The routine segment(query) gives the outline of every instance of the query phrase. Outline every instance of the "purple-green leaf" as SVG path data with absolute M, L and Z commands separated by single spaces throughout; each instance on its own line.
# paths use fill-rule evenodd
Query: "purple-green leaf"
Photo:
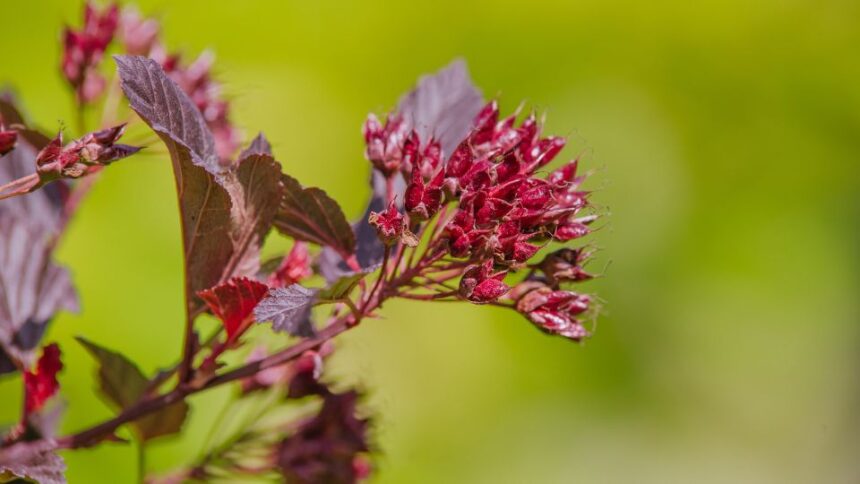
M 288 175 L 282 175 L 282 181 L 285 191 L 280 208 L 275 218 L 274 224 L 276 228 L 285 234 L 300 240 L 311 242 L 334 249 L 337 253 L 346 258 L 351 255 L 355 247 L 355 236 L 339 205 L 320 188 L 303 188 L 298 181 Z
M 102 347 L 81 337 L 77 339 L 99 364 L 98 372 L 99 388 L 100 392 L 115 409 L 120 411 L 132 405 L 144 396 L 151 382 L 135 364 L 122 354 Z M 189 408 L 186 402 L 180 401 L 145 416 L 131 423 L 131 426 L 140 441 L 146 441 L 161 436 L 173 434 L 180 431 Z
M 310 312 L 317 299 L 317 290 L 305 288 L 297 283 L 287 287 L 271 289 L 265 298 L 259 302 L 254 310 L 255 319 L 258 323 L 271 322 L 275 331 L 282 331 L 297 336 L 313 336 L 314 332 L 310 319 Z

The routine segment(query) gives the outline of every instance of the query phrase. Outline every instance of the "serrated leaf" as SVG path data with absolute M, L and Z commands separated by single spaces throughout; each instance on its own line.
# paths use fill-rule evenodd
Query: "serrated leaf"
M 314 331 L 310 319 L 311 310 L 317 298 L 317 291 L 306 288 L 298 284 L 294 284 L 287 287 L 270 289 L 266 297 L 258 303 L 254 311 L 256 322 L 261 323 L 271 321 L 274 331 L 282 331 L 297 336 L 313 337 Z
M 253 312 L 254 307 L 266 296 L 269 288 L 264 284 L 244 277 L 242 278 L 235 278 L 199 293 L 200 297 L 206 302 L 213 314 L 221 320 L 224 325 L 228 338 L 233 338 L 242 328 L 242 324 Z
M 279 210 L 275 218 L 274 225 L 280 231 L 297 239 L 314 243 L 332 248 L 344 257 L 351 255 L 355 247 L 355 236 L 339 205 L 322 190 L 318 188 L 303 188 L 298 181 L 288 175 L 282 175 L 282 180 L 285 190 L 283 199 Z
M 414 89 L 401 98 L 398 108 L 399 113 L 409 122 L 423 140 L 429 140 L 431 136 L 439 140 L 444 154 L 450 155 L 456 147 L 468 134 L 472 127 L 473 120 L 485 103 L 482 94 L 473 84 L 464 61 L 459 58 L 434 74 L 422 76 Z
M 150 381 L 135 364 L 122 354 L 105 348 L 81 337 L 75 337 L 99 364 L 98 375 L 100 392 L 119 412 L 137 402 L 146 392 Z M 180 401 L 154 413 L 149 414 L 131 423 L 132 428 L 140 440 L 145 441 L 161 436 L 176 433 L 181 429 L 188 411 L 188 406 L 184 401 Z
M 37 441 L 35 442 L 24 442 L 0 449 L 0 482 L 16 482 L 20 479 L 25 479 L 42 484 L 66 484 L 65 474 L 66 465 L 62 458 L 55 452 L 55 443 L 48 441 Z
M 18 363 L 11 367 L 7 364 L 2 365 L 5 371 L 20 367 L 30 367 L 33 363 L 35 351 L 51 319 L 61 310 L 78 311 L 77 297 L 67 271 L 53 262 L 51 258 L 52 250 L 48 235 L 21 216 L 27 214 L 13 214 L 0 208 L 0 346 L 5 354 L 4 359 Z
M 186 296 L 191 311 L 195 310 L 202 303 L 195 294 L 237 275 L 252 275 L 258 270 L 258 250 L 269 230 L 276 210 L 272 201 L 281 199 L 283 188 L 279 181 L 280 167 L 268 154 L 255 153 L 241 160 L 238 166 L 222 165 L 217 155 L 213 136 L 193 102 L 164 72 L 156 62 L 143 57 L 129 56 L 115 56 L 121 85 L 133 109 L 159 136 L 168 148 L 177 182 L 185 254 Z M 256 144 L 259 149 L 263 144 L 264 138 Z

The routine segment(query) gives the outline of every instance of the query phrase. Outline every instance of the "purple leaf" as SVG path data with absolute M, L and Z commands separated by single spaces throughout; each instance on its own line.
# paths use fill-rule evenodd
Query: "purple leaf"
M 171 157 L 178 190 L 185 256 L 186 288 L 186 300 L 192 309 L 200 304 L 195 292 L 214 286 L 222 279 L 223 271 L 234 252 L 231 240 L 231 200 L 227 191 L 217 179 L 225 172 L 219 165 L 213 138 L 202 116 L 192 102 L 176 84 L 165 75 L 162 69 L 155 61 L 143 57 L 115 56 L 122 87 L 133 109 L 156 132 L 166 145 Z
M 368 271 L 356 272 L 342 276 L 333 282 L 327 287 L 319 291 L 318 297 L 320 301 L 337 301 L 348 297 L 351 292 L 358 283 L 362 279 L 373 271 Z
M 133 108 L 162 139 L 171 155 L 180 203 L 186 271 L 186 298 L 192 312 L 202 304 L 196 293 L 236 276 L 253 275 L 258 271 L 259 248 L 269 230 L 275 210 L 273 200 L 280 200 L 283 188 L 279 180 L 280 167 L 268 154 L 256 153 L 241 160 L 238 166 L 222 165 L 217 156 L 213 137 L 199 111 L 183 91 L 169 78 L 155 61 L 143 57 L 116 56 L 121 85 Z M 251 144 L 257 152 L 268 143 L 261 138 Z
M 136 403 L 147 391 L 150 381 L 133 362 L 120 353 L 104 348 L 81 337 L 76 338 L 99 363 L 98 376 L 100 393 L 106 398 L 107 402 L 120 411 Z M 151 414 L 145 416 L 131 423 L 132 428 L 140 441 L 146 441 L 161 436 L 173 434 L 180 431 L 189 408 L 186 402 L 180 401 Z
M 465 62 L 458 59 L 434 74 L 420 77 L 416 88 L 405 95 L 399 102 L 398 111 L 417 132 L 421 140 L 429 140 L 431 136 L 440 141 L 444 155 L 450 155 L 456 147 L 468 134 L 472 127 L 473 120 L 485 103 L 482 95 L 472 82 Z
M 260 323 L 271 321 L 274 331 L 283 331 L 296 336 L 313 336 L 314 331 L 310 321 L 310 312 L 317 298 L 317 291 L 306 288 L 298 284 L 294 284 L 287 287 L 271 289 L 266 297 L 258 303 L 254 311 L 256 321 Z
M 66 484 L 64 473 L 66 469 L 65 461 L 55 452 L 55 443 L 48 441 L 37 441 L 35 442 L 24 442 L 0 449 L 0 478 L 5 482 L 14 481 L 8 477 L 16 477 L 29 480 L 43 484 Z
M 285 188 L 285 193 L 279 210 L 275 218 L 274 225 L 280 231 L 297 239 L 314 243 L 332 248 L 343 257 L 348 257 L 352 254 L 355 247 L 355 238 L 351 228 L 338 204 L 322 190 L 318 188 L 302 188 L 298 181 L 288 175 L 282 175 L 282 182 Z
M 28 224 L 26 220 L 5 210 L 0 210 L 0 345 L 8 358 L 20 367 L 30 367 L 34 358 L 34 353 L 48 324 L 59 310 L 78 311 L 77 297 L 66 270 L 54 264 L 50 257 L 52 249 L 46 235 L 41 231 Z

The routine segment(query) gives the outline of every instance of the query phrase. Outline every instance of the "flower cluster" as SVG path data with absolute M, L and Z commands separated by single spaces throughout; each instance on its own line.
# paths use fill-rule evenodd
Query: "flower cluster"
M 119 15 L 118 5 L 113 4 L 99 11 L 89 1 L 84 8 L 84 24 L 82 30 L 65 29 L 63 40 L 62 73 L 74 89 L 78 103 L 82 105 L 92 102 L 103 92 L 106 84 L 105 78 L 97 72 L 97 68 L 102 59 L 103 55 L 113 38 L 118 25 Z
M 62 131 L 40 151 L 36 158 L 36 166 L 38 174 L 43 181 L 59 178 L 78 178 L 97 170 L 103 166 L 136 153 L 141 148 L 115 143 L 124 134 L 125 124 L 90 133 L 63 147 Z
M 171 79 L 175 81 L 195 104 L 203 116 L 215 139 L 218 155 L 226 163 L 236 151 L 240 143 L 238 131 L 229 119 L 229 103 L 223 98 L 220 84 L 212 78 L 211 73 L 214 56 L 209 51 L 202 53 L 195 61 L 183 66 L 181 55 L 177 53 L 169 53 L 158 38 L 159 24 L 155 19 L 142 17 L 132 6 L 123 10 L 120 23 L 120 34 L 125 50 L 130 54 L 147 56 L 158 62 Z
M 446 216 L 439 240 L 451 257 L 470 261 L 460 280 L 458 296 L 474 303 L 491 303 L 508 294 L 515 302 L 515 308 L 543 330 L 577 340 L 588 334 L 576 317 L 588 308 L 590 298 L 568 291 L 557 291 L 559 282 L 575 282 L 589 278 L 582 268 L 589 253 L 581 251 L 553 253 L 542 265 L 545 275 L 540 278 L 534 275 L 540 267 L 532 271 L 527 284 L 514 291 L 504 282 L 508 274 L 527 266 L 543 246 L 552 241 L 564 243 L 587 235 L 596 215 L 586 213 L 588 192 L 579 189 L 584 177 L 577 174 L 578 160 L 573 160 L 546 174 L 542 171 L 564 149 L 565 139 L 553 136 L 541 137 L 541 123 L 533 113 L 517 124 L 517 113 L 501 119 L 497 102 L 491 101 L 479 111 L 468 134 L 445 159 L 436 139 L 421 140 L 415 129 L 410 130 L 401 114 L 390 115 L 384 125 L 372 114 L 363 126 L 367 157 L 382 174 L 390 178 L 401 172 L 408 182 L 404 195 L 404 209 L 409 218 L 408 223 L 392 204 L 383 214 L 371 214 L 370 224 L 376 226 L 382 240 L 389 244 L 399 236 L 401 228 L 433 218 L 448 203 L 456 204 L 451 216 Z
M 161 44 L 159 22 L 115 5 L 98 10 L 87 2 L 81 31 L 65 31 L 62 72 L 75 91 L 81 134 L 87 133 L 85 108 L 106 90 L 98 67 L 116 32 L 129 55 L 116 55 L 118 89 L 125 94 L 131 109 L 106 101 L 99 129 L 65 144 L 62 131 L 52 139 L 29 126 L 11 103 L 0 97 L 0 156 L 0 193 L 0 200 L 29 195 L 0 205 L 0 239 L 1 305 L 24 310 L 0 312 L 0 329 L 7 335 L 0 351 L 0 373 L 23 371 L 24 405 L 22 422 L 0 441 L 0 475 L 16 477 L 62 482 L 63 463 L 53 450 L 88 447 L 117 437 L 117 430 L 126 425 L 142 451 L 151 439 L 180 432 L 192 406 L 187 397 L 225 384 L 238 385 L 221 416 L 235 415 L 232 406 L 254 399 L 265 403 L 241 426 L 228 426 L 220 419 L 203 455 L 163 482 L 216 478 L 282 479 L 291 482 L 356 482 L 370 475 L 370 420 L 359 410 L 360 392 L 322 379 L 324 359 L 333 352 L 333 338 L 378 315 L 386 301 L 397 298 L 431 301 L 465 301 L 515 310 L 545 332 L 578 341 L 589 335 L 581 319 L 593 308 L 594 297 L 570 290 L 570 285 L 593 277 L 584 269 L 591 252 L 582 248 L 562 248 L 538 257 L 550 244 L 563 244 L 587 235 L 595 217 L 574 160 L 551 171 L 548 166 L 565 146 L 564 138 L 541 135 L 541 122 L 533 115 L 501 118 L 497 102 L 486 103 L 461 62 L 422 79 L 383 123 L 372 114 L 364 124 L 365 154 L 373 166 L 373 192 L 360 222 L 351 224 L 336 201 L 318 187 L 306 187 L 282 169 L 262 132 L 235 162 L 239 134 L 229 120 L 229 108 L 211 74 L 213 57 L 206 52 L 188 65 Z M 58 239 L 92 182 L 59 180 L 92 174 L 140 149 L 117 143 L 135 114 L 163 140 L 175 174 L 184 249 L 185 303 L 184 336 L 176 364 L 149 376 L 127 356 L 81 337 L 77 340 L 98 363 L 99 392 L 119 412 L 108 420 L 55 440 L 55 418 L 46 403 L 59 390 L 60 352 L 57 344 L 39 344 L 45 325 L 59 310 L 74 310 L 79 304 L 68 274 L 50 259 Z M 271 329 L 292 336 L 284 347 L 255 351 L 235 368 L 224 368 L 257 331 L 253 329 L 271 323 Z M 265 238 L 274 230 L 292 239 L 292 250 L 261 264 Z M 51 444 L 27 466 L 10 468 L 31 445 Z M 221 321 L 215 332 L 204 338 L 197 318 L 207 313 Z M 49 230 L 30 231 L 31 220 L 50 225 Z M 43 354 L 33 366 L 34 352 L 41 346 Z M 33 329 L 23 329 L 34 320 L 42 322 Z

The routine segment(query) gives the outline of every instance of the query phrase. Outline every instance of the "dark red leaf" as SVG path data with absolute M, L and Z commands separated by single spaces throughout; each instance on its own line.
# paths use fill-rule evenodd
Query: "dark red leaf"
M 219 318 L 223 323 L 229 339 L 233 339 L 243 328 L 243 323 L 253 312 L 254 308 L 268 292 L 268 288 L 265 284 L 246 278 L 233 278 L 226 282 L 212 288 L 199 292 L 198 295 L 206 302 L 213 314 Z
M 274 331 L 283 331 L 296 336 L 312 336 L 314 331 L 310 321 L 310 312 L 317 299 L 317 291 L 295 284 L 287 287 L 271 289 L 266 297 L 254 309 L 255 320 L 260 323 L 271 321 Z
M 120 411 L 133 404 L 143 397 L 149 386 L 150 382 L 136 365 L 123 355 L 98 345 L 81 337 L 76 338 L 99 363 L 98 376 L 100 393 L 106 398 L 108 403 Z M 183 400 L 134 421 L 131 425 L 139 440 L 146 441 L 161 436 L 173 434 L 180 430 L 190 407 Z
M 319 188 L 302 188 L 298 181 L 288 175 L 282 175 L 282 182 L 285 188 L 285 193 L 279 210 L 275 218 L 274 225 L 282 232 L 298 239 L 330 247 L 335 250 L 344 257 L 349 257 L 355 248 L 355 236 L 339 205 Z

